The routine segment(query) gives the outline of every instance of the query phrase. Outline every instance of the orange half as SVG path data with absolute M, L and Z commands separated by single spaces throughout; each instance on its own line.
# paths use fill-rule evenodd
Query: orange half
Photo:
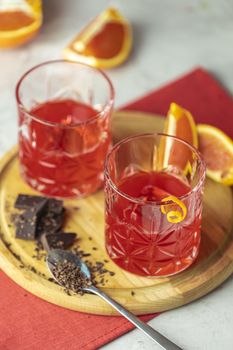
M 228 185 L 233 185 L 233 140 L 229 137 L 223 132 L 217 128 L 213 126 L 204 124 L 199 124 L 197 127 L 198 131 L 199 143 L 199 149 L 203 156 L 206 163 L 207 169 L 207 176 L 208 176 L 215 181 Z
M 98 16 L 86 26 L 64 50 L 64 59 L 86 63 L 96 67 L 110 68 L 119 65 L 127 59 L 132 46 L 132 33 L 130 24 L 122 14 L 116 9 L 111 7 L 107 9 Z
M 22 0 L 22 2 L 14 5 L 10 4 L 2 9 L 0 11 L 0 48 L 9 48 L 18 46 L 28 41 L 34 37 L 40 28 L 42 23 L 42 19 L 41 0 Z
M 171 103 L 167 116 L 165 123 L 164 133 L 169 135 L 176 136 L 187 142 L 193 146 L 197 148 L 198 146 L 198 140 L 196 126 L 193 117 L 190 112 L 182 107 L 175 103 Z M 160 145 L 159 150 L 160 167 L 164 168 L 170 165 L 177 166 L 182 169 L 186 172 L 192 172 L 192 168 L 190 168 L 193 161 L 192 156 L 192 152 L 186 146 L 171 139 L 167 139 L 163 138 Z

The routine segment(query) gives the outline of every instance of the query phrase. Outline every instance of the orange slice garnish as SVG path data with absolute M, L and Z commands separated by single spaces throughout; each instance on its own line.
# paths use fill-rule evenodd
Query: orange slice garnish
M 21 2 L 16 2 L 12 4 L 11 2 L 4 4 L 0 11 L 0 48 L 8 48 L 18 46 L 28 41 L 33 38 L 38 31 L 42 23 L 42 19 L 41 0 L 21 0 Z
M 216 181 L 227 185 L 233 185 L 233 140 L 229 137 L 223 132 L 217 128 L 210 125 L 200 124 L 197 126 L 199 141 L 199 149 L 203 156 L 207 166 L 207 176 Z
M 169 135 L 176 136 L 182 139 L 195 147 L 199 146 L 198 145 L 198 140 L 196 126 L 193 117 L 189 111 L 181 107 L 175 103 L 171 103 L 165 123 L 164 133 Z M 177 166 L 184 171 L 185 174 L 192 171 L 192 162 L 193 164 L 192 154 L 191 150 L 186 146 L 171 139 L 162 138 L 159 148 L 159 163 L 161 168 L 165 168 L 170 165 Z
M 161 212 L 166 215 L 167 219 L 168 222 L 173 223 L 177 223 L 181 222 L 186 218 L 187 214 L 187 209 L 185 205 L 181 200 L 176 197 L 171 195 L 166 197 L 161 200 L 163 202 L 172 202 L 172 203 L 161 205 Z
M 130 24 L 122 14 L 116 9 L 111 7 L 107 9 L 87 25 L 75 38 L 64 51 L 64 59 L 86 63 L 96 67 L 110 68 L 118 65 L 125 61 L 129 54 L 132 44 L 132 33 Z

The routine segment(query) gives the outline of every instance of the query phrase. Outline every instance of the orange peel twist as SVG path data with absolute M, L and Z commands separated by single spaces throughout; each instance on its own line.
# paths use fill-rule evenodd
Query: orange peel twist
M 171 202 L 171 201 L 178 206 L 181 210 L 169 210 L 169 207 L 174 204 L 162 205 L 161 206 L 161 212 L 166 215 L 168 222 L 174 223 L 178 223 L 183 221 L 186 218 L 187 214 L 187 208 L 183 202 L 176 197 L 174 196 L 168 196 L 164 198 L 163 197 L 162 202 Z

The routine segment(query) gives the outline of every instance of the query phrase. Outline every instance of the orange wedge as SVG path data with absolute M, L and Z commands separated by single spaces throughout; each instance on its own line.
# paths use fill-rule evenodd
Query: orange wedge
M 86 63 L 96 67 L 111 68 L 120 64 L 125 61 L 128 56 L 132 46 L 132 33 L 130 24 L 120 12 L 116 9 L 111 7 L 107 9 L 87 25 L 75 38 L 64 51 L 64 59 Z
M 205 160 L 207 167 L 207 176 L 216 181 L 217 182 L 228 185 L 233 185 L 233 140 L 229 137 L 223 132 L 217 128 L 210 125 L 200 124 L 197 126 L 199 141 L 199 148 Z
M 10 2 L 3 2 L 4 6 L 0 9 L 0 48 L 9 48 L 18 46 L 28 41 L 33 38 L 38 31 L 42 23 L 42 19 L 41 0 L 23 0 L 13 3 Z
M 165 123 L 164 133 L 169 135 L 176 136 L 182 139 L 195 147 L 199 146 L 198 145 L 198 140 L 196 126 L 193 118 L 190 112 L 182 107 L 175 103 L 171 103 Z M 162 168 L 172 165 L 178 166 L 186 172 L 189 171 L 190 163 L 192 163 L 192 152 L 185 146 L 177 142 L 175 142 L 171 139 L 162 139 L 159 149 L 159 163 Z

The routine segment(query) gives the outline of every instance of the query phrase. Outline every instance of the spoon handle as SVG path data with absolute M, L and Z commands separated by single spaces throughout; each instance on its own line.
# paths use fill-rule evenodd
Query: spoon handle
M 85 290 L 93 293 L 99 296 L 103 299 L 119 312 L 122 315 L 126 318 L 138 328 L 141 330 L 156 343 L 161 346 L 162 349 L 167 350 L 183 350 L 168 339 L 148 325 L 133 314 L 127 310 L 114 300 L 112 299 L 101 290 L 95 287 L 96 286 L 91 286 L 86 288 L 85 289 Z

